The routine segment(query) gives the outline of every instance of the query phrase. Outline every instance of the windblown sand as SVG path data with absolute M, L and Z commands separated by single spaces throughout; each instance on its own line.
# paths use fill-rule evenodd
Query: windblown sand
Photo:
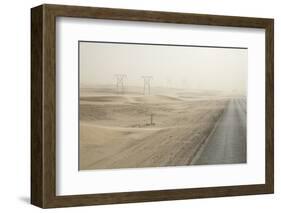
M 80 162 L 80 170 L 124 168 L 159 167 L 166 166 L 181 166 L 190 164 L 200 146 L 205 140 L 213 128 L 227 104 L 229 98 L 214 94 L 208 94 L 201 92 L 187 92 L 180 90 L 168 90 L 169 92 L 159 89 L 150 95 L 145 96 L 139 92 L 127 91 L 121 94 L 116 93 L 113 88 L 98 88 L 94 89 L 81 89 L 80 92 Z

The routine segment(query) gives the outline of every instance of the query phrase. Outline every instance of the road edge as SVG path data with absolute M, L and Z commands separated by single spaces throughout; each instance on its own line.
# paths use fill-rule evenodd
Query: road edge
M 210 138 L 214 133 L 216 130 L 218 125 L 221 121 L 226 110 L 227 109 L 230 102 L 230 99 L 227 105 L 223 110 L 223 111 L 220 116 L 219 118 L 216 122 L 213 128 L 210 133 L 203 141 L 203 142 L 200 143 L 196 149 L 192 157 L 190 163 L 189 161 L 189 165 L 197 165 L 196 163 L 199 158 L 200 158 L 203 151 L 206 146 L 207 145 Z

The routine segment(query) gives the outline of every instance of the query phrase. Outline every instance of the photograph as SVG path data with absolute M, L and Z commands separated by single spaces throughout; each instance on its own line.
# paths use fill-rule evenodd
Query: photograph
M 153 10 L 148 7 L 108 7 L 89 5 L 67 5 L 43 4 L 31 8 L 30 29 L 30 104 L 30 172 L 30 204 L 42 208 L 51 208 L 149 202 L 267 194 L 274 194 L 274 35 L 275 21 L 273 17 L 254 15 L 232 14 L 219 15 L 214 5 L 205 13 L 191 13 L 187 10 L 157 9 L 157 2 Z
M 115 169 L 156 167 L 194 166 L 228 164 L 247 164 L 247 85 L 248 63 L 248 47 L 240 47 L 169 44 L 112 42 L 98 41 L 78 41 L 79 115 L 78 162 L 80 170 Z

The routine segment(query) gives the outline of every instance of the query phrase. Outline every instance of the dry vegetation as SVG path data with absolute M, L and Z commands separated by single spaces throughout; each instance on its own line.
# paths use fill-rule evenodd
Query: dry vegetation
M 113 89 L 107 88 L 99 88 L 95 89 L 81 89 L 80 94 L 80 170 L 99 169 L 126 168 L 133 168 L 189 165 L 199 147 L 207 137 L 222 113 L 227 103 L 228 98 L 217 94 L 209 94 L 197 92 L 187 92 L 180 90 L 175 90 L 155 89 L 153 94 L 149 96 L 145 96 L 133 90 L 122 94 L 116 94 Z

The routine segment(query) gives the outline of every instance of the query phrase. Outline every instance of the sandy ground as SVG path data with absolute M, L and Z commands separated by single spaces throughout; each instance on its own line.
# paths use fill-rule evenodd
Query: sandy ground
M 145 96 L 138 92 L 137 88 L 127 91 L 123 94 L 116 93 L 113 88 L 98 88 L 94 89 L 80 89 L 80 170 L 101 169 L 126 168 L 157 167 L 164 166 L 180 166 L 190 164 L 200 146 L 208 136 L 227 105 L 229 98 L 220 94 L 195 91 L 191 92 L 187 92 L 182 90 L 155 88 L 153 93 L 149 96 Z M 151 113 L 154 118 L 151 123 Z

